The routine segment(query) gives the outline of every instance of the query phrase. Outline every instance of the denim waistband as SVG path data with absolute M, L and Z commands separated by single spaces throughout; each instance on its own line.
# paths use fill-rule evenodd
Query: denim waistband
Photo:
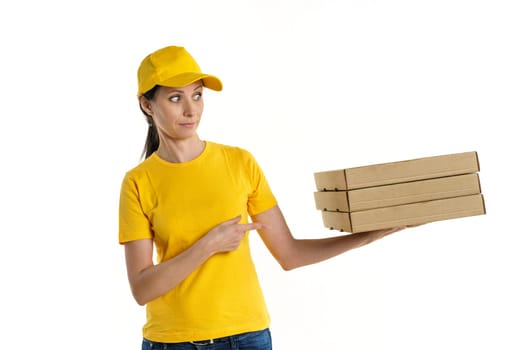
M 263 330 L 243 333 L 224 337 L 191 341 L 172 343 L 155 342 L 144 338 L 142 349 L 154 350 L 189 349 L 205 349 L 203 348 L 210 349 L 215 348 L 214 344 L 219 345 L 222 350 L 224 345 L 229 349 L 237 349 L 237 345 L 245 343 L 250 344 L 255 343 L 263 345 L 262 349 L 271 349 L 271 336 L 268 328 Z M 218 344 L 223 344 L 222 347 Z

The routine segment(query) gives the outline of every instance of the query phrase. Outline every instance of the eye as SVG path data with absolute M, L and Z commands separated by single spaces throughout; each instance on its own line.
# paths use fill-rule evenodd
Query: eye
M 181 98 L 180 95 L 175 95 L 170 97 L 169 96 L 169 100 L 172 102 L 179 102 Z
M 193 100 L 195 101 L 199 101 L 202 97 L 202 93 L 200 92 L 197 93 L 193 95 Z

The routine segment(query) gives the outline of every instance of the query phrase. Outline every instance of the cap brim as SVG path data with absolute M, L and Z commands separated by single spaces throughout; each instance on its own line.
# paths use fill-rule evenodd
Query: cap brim
M 191 84 L 197 81 L 202 80 L 205 87 L 217 91 L 222 91 L 222 83 L 220 79 L 212 75 L 200 73 L 195 73 L 189 72 L 187 73 L 180 74 L 160 82 L 159 81 L 159 85 L 170 87 L 183 87 Z

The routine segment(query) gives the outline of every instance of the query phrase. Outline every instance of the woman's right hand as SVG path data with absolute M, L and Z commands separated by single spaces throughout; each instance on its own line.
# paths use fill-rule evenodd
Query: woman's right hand
M 240 215 L 236 217 L 221 223 L 208 232 L 204 238 L 211 250 L 213 254 L 229 252 L 237 249 L 245 235 L 247 231 L 260 229 L 264 226 L 260 223 L 255 223 L 239 224 L 241 217 Z

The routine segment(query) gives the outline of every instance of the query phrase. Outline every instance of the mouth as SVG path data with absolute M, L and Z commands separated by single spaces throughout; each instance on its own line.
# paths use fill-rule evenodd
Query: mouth
M 184 123 L 178 124 L 181 126 L 185 128 L 192 128 L 197 124 L 194 122 L 192 123 Z

